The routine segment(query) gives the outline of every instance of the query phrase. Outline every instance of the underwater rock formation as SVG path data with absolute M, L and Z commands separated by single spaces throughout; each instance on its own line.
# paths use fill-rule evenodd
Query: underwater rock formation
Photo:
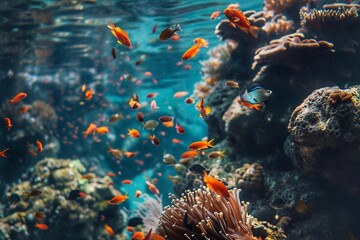
M 260 236 L 253 231 L 262 229 L 261 234 L 265 234 L 264 239 L 267 237 L 270 239 L 286 239 L 281 229 L 276 229 L 276 227 L 268 228 L 263 225 L 263 227 L 258 226 L 260 222 L 256 220 L 256 226 L 253 230 L 253 218 L 247 214 L 248 208 L 248 203 L 240 202 L 239 195 L 240 190 L 235 188 L 229 191 L 230 195 L 228 199 L 219 195 L 205 187 L 201 187 L 192 191 L 186 191 L 178 200 L 174 195 L 170 195 L 172 202 L 172 206 L 166 206 L 160 218 L 156 231 L 165 238 L 174 239 L 208 239 L 207 238 L 220 240 L 243 239 L 258 239 L 254 236 Z
M 360 168 L 360 163 L 358 160 L 358 155 L 360 147 L 360 99 L 359 95 L 360 89 L 359 85 L 343 90 L 337 87 L 327 87 L 316 90 L 306 98 L 302 104 L 295 109 L 291 116 L 288 127 L 290 134 L 289 141 L 285 146 L 287 147 L 286 151 L 293 161 L 296 167 L 308 173 L 314 173 L 329 179 L 347 189 L 353 194 L 360 196 L 360 190 L 357 184 L 360 180 L 357 173 Z
M 261 165 L 257 163 L 252 163 L 254 164 L 244 164 L 243 167 L 236 169 L 235 172 L 238 186 L 242 189 L 246 189 L 255 191 L 263 188 L 263 178 L 262 180 L 263 169 Z
M 0 232 L 7 239 L 75 239 L 111 239 L 111 236 L 105 231 L 104 226 L 106 224 L 110 225 L 115 231 L 115 235 L 119 237 L 124 227 L 123 217 L 118 206 L 114 205 L 108 204 L 108 200 L 119 193 L 112 185 L 112 180 L 108 177 L 100 178 L 95 176 L 91 179 L 86 179 L 79 173 L 85 171 L 79 160 L 74 161 L 49 158 L 43 160 L 38 162 L 30 172 L 30 177 L 28 181 L 24 181 L 9 187 L 6 191 L 6 200 L 4 203 L 4 216 L 0 220 L 1 225 Z M 37 189 L 41 190 L 41 194 L 36 197 L 31 197 L 25 201 L 24 194 L 31 189 Z M 71 190 L 79 190 L 83 192 L 85 196 L 70 200 L 68 197 Z M 35 228 L 35 223 L 44 223 L 48 225 L 48 230 L 42 230 Z M 38 212 L 45 213 L 45 219 L 40 220 L 34 215 Z

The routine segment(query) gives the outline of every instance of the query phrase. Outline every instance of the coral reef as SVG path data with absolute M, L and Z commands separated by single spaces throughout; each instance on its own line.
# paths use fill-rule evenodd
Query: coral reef
M 135 202 L 136 208 L 137 209 L 133 212 L 134 217 L 139 217 L 142 219 L 144 227 L 143 228 L 143 232 L 147 232 L 151 229 L 155 229 L 157 225 L 158 220 L 161 215 L 163 209 L 162 196 L 152 195 L 155 197 L 150 197 L 150 195 L 143 193 L 141 196 L 142 202 Z
M 0 221 L 3 226 L 1 229 L 3 235 L 10 239 L 65 239 L 111 239 L 110 235 L 104 230 L 104 223 L 112 226 L 118 237 L 124 227 L 123 216 L 116 205 L 110 205 L 107 200 L 120 193 L 113 188 L 111 179 L 108 177 L 100 178 L 95 176 L 89 180 L 83 178 L 79 170 L 84 170 L 79 161 L 63 160 L 50 158 L 46 158 L 38 162 L 30 172 L 29 180 L 21 182 L 10 187 L 6 191 L 6 195 L 7 199 L 5 203 L 4 216 Z M 32 189 L 37 189 L 41 190 L 40 196 L 25 200 L 21 200 L 26 192 Z M 69 193 L 76 189 L 81 191 L 87 196 L 72 200 L 68 199 Z M 34 227 L 39 222 L 48 224 L 48 230 L 41 230 Z M 41 220 L 36 220 L 35 212 L 41 212 L 45 214 L 45 219 Z
M 242 189 L 246 189 L 254 191 L 259 190 L 263 188 L 263 184 L 262 173 L 263 169 L 261 165 L 257 163 L 252 163 L 254 164 L 244 164 L 243 167 L 239 168 L 235 170 L 235 177 L 237 181 L 238 186 Z
M 175 196 L 171 195 L 173 205 L 164 207 L 164 211 L 159 220 L 158 226 L 156 230 L 160 235 L 170 239 L 200 239 L 233 239 L 257 239 L 253 234 L 252 226 L 253 218 L 247 214 L 248 204 L 241 202 L 239 198 L 239 190 L 235 188 L 229 191 L 231 196 L 227 199 L 216 194 L 212 191 L 205 187 L 201 187 L 192 191 L 186 191 L 179 200 Z M 285 239 L 285 235 L 278 228 L 279 236 L 270 239 Z
M 348 89 L 342 90 L 337 87 L 328 87 L 316 90 L 306 98 L 302 104 L 295 109 L 291 116 L 288 127 L 290 134 L 289 142 L 285 145 L 288 147 L 287 152 L 293 160 L 296 166 L 306 172 L 311 173 L 315 173 L 330 179 L 351 192 L 359 196 L 360 192 L 356 183 L 360 180 L 357 173 L 360 166 L 357 157 L 360 139 L 360 101 L 359 94 L 360 88 L 356 86 Z

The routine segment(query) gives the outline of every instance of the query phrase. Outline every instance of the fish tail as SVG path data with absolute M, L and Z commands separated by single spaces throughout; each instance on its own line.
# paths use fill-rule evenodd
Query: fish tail
M 106 26 L 110 29 L 114 29 L 115 28 L 115 24 L 111 21 L 108 22 L 110 23 Z
M 255 26 L 251 26 L 249 30 L 248 30 L 250 34 L 251 35 L 256 38 L 258 38 L 259 32 L 260 30 L 261 29 Z
M 212 139 L 211 140 L 207 142 L 207 146 L 210 148 L 213 148 L 215 146 L 213 145 L 212 145 L 214 140 L 216 139 L 214 138 Z
M 180 28 L 180 24 L 176 24 L 175 29 L 177 31 L 183 31 L 181 27 Z

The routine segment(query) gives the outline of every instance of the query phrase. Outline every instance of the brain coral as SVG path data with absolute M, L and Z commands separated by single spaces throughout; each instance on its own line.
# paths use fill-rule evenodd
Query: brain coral
M 285 150 L 289 156 L 293 159 L 295 165 L 306 172 L 319 174 L 334 181 L 350 189 L 355 188 L 359 194 L 359 189 L 354 184 L 359 182 L 360 178 L 358 172 L 360 168 L 360 163 L 358 156 L 360 145 L 360 100 L 359 96 L 360 86 L 355 86 L 348 89 L 342 90 L 337 87 L 327 87 L 316 90 L 306 98 L 302 104 L 295 109 L 290 118 L 288 128 L 290 136 L 285 145 Z

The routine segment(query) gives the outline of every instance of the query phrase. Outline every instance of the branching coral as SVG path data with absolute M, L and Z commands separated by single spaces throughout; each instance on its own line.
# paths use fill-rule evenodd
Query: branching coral
M 269 21 L 265 23 L 265 24 L 262 28 L 266 33 L 267 35 L 272 36 L 282 36 L 289 33 L 294 29 L 294 22 L 291 20 L 289 20 L 285 17 L 287 16 L 277 15 Z
M 301 7 L 302 7 L 308 3 L 308 0 L 265 0 L 264 5 L 264 11 L 265 11 L 269 14 L 275 15 L 278 14 L 282 14 L 290 12 L 291 13 L 295 13 L 297 14 Z
M 224 72 L 221 69 L 230 59 L 232 51 L 237 47 L 236 43 L 232 41 L 228 41 L 224 44 L 219 45 L 211 50 L 207 53 L 211 56 L 208 60 L 200 62 L 202 66 L 201 70 L 203 74 L 202 78 L 205 82 L 198 82 L 195 86 L 194 96 L 200 99 L 205 97 L 209 93 L 211 92 L 215 84 L 224 76 L 220 74 Z
M 164 208 L 164 211 L 160 218 L 156 231 L 167 239 L 209 239 L 225 240 L 246 239 L 251 240 L 256 239 L 252 233 L 251 227 L 252 217 L 247 214 L 248 208 L 248 204 L 242 203 L 239 198 L 240 189 L 234 189 L 230 190 L 230 197 L 227 199 L 218 195 L 206 187 L 203 187 L 193 191 L 186 191 L 179 200 L 173 195 L 169 195 L 172 199 L 172 205 Z

